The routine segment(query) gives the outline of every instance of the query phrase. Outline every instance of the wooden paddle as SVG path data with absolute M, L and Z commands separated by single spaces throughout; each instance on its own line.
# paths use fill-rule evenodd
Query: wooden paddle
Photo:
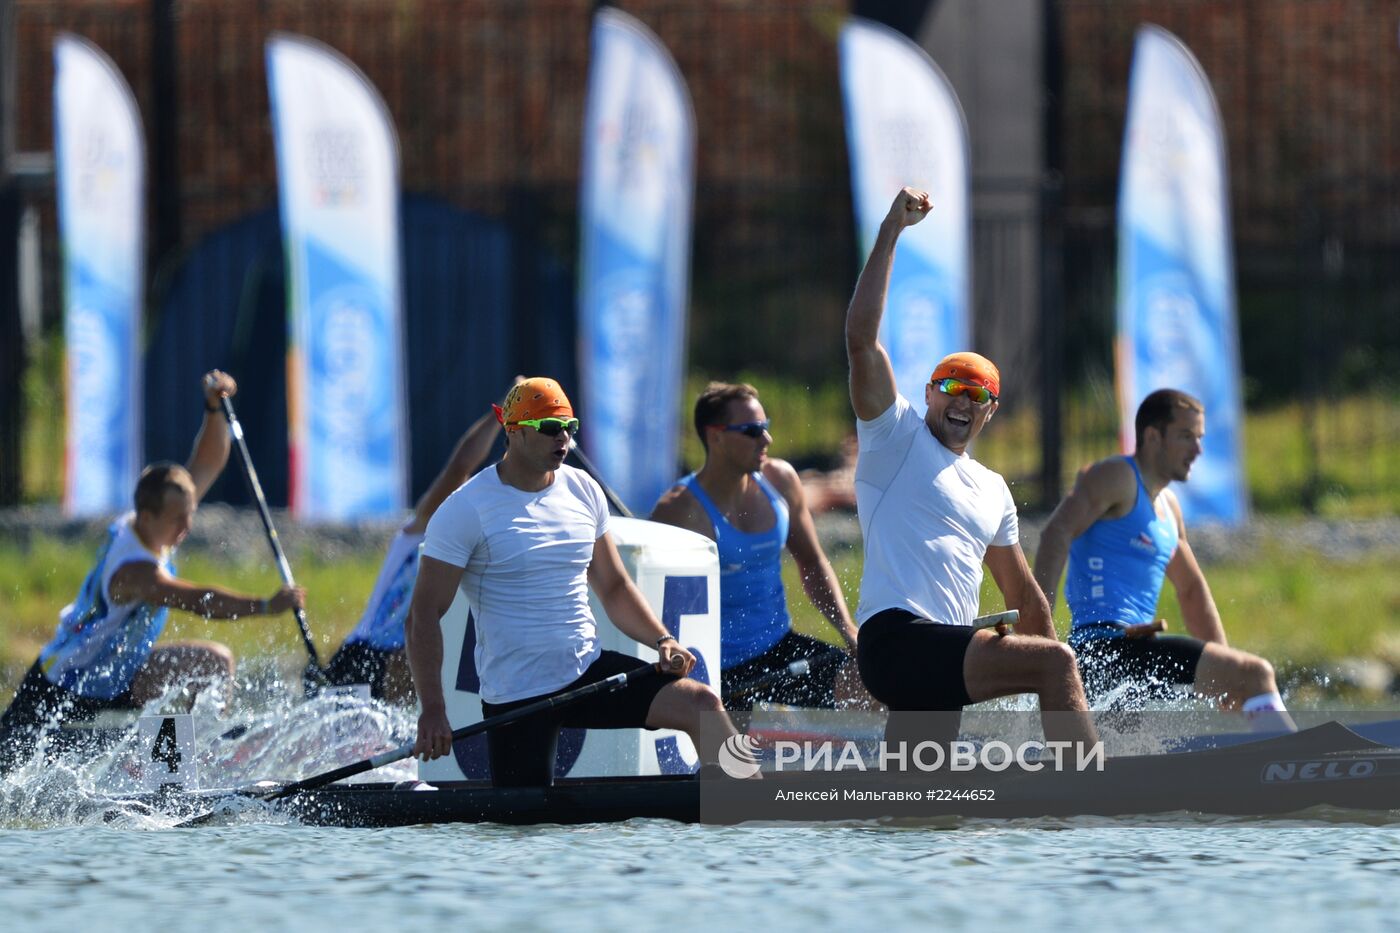
M 614 675 L 591 684 L 528 704 L 453 731 L 453 742 L 509 724 L 544 711 L 565 707 L 589 697 L 614 691 L 646 676 L 662 673 L 659 664 L 652 664 Z M 270 800 L 279 800 L 411 757 L 415 743 L 410 742 L 367 759 L 331 770 L 263 793 L 255 791 L 239 791 L 240 795 Z M 176 828 L 189 828 L 205 825 L 216 816 L 218 811 L 212 811 L 176 824 Z

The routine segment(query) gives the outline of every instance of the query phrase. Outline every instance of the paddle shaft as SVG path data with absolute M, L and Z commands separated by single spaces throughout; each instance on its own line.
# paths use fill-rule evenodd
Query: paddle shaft
M 272 548 L 283 584 L 290 587 L 295 585 L 289 564 L 272 520 L 267 502 L 246 444 L 242 428 L 229 397 L 221 396 L 221 404 L 244 469 L 244 474 L 254 498 L 268 540 Z M 310 632 L 304 609 L 298 606 L 294 611 L 300 634 L 312 665 L 320 672 L 320 662 Z
M 599 681 L 512 710 L 452 731 L 453 742 L 509 724 L 541 712 L 570 705 L 588 697 L 617 690 L 644 676 L 659 673 L 654 664 L 613 675 Z M 413 743 L 407 743 L 376 756 L 288 785 L 266 798 L 272 800 L 283 799 L 294 794 L 319 787 L 411 757 L 413 753 Z
M 583 452 L 576 442 L 571 439 L 570 446 L 570 452 L 575 455 L 584 468 L 600 486 L 608 500 L 619 513 L 625 517 L 631 518 L 635 517 L 625 504 L 601 477 L 597 469 Z
M 1015 625 L 1019 620 L 1019 610 L 1011 610 L 977 617 L 972 621 L 972 625 L 975 629 L 992 628 L 1002 625 Z
M 794 661 L 782 668 L 765 674 L 726 692 L 727 697 L 743 697 L 758 692 L 783 681 L 805 677 L 832 664 L 850 657 L 845 649 L 833 646 L 828 652 L 811 658 Z

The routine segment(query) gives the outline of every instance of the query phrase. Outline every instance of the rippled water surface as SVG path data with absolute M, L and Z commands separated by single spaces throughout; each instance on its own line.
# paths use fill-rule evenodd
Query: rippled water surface
M 97 827 L 0 831 L 0 858 L 10 879 L 3 900 L 7 929 L 601 929 L 673 927 L 775 929 L 806 927 L 991 929 L 1114 926 L 1133 929 L 1392 929 L 1400 875 L 1400 832 L 1395 825 L 1259 822 L 1212 823 L 1184 818 L 1123 827 L 1099 821 L 1058 821 L 937 828 L 843 827 L 690 827 L 652 820 L 583 828 L 444 826 L 375 830 L 337 830 L 274 824 L 159 831 Z
M 1127 820 L 948 821 L 935 825 L 806 825 L 710 827 L 651 821 L 580 827 L 429 826 L 380 830 L 308 828 L 256 809 L 234 825 L 173 829 L 169 818 L 91 807 L 99 788 L 122 789 L 121 747 L 102 760 L 29 768 L 0 783 L 0 861 L 5 873 L 0 922 L 4 930 L 444 930 L 781 929 L 954 929 L 1391 930 L 1400 925 L 1400 811 L 1367 815 L 1320 812 L 1295 820 L 1220 819 L 1185 816 Z M 201 728 L 201 775 L 209 787 L 272 774 L 288 780 L 376 752 L 411 735 L 410 714 L 373 704 L 321 700 L 259 711 L 236 739 L 219 738 L 221 726 Z

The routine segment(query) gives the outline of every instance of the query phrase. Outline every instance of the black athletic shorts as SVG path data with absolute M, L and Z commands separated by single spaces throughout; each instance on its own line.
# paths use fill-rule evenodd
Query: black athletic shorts
M 1194 683 L 1198 664 L 1206 643 L 1192 637 L 1156 635 L 1144 638 L 1129 638 L 1119 635 L 1103 637 L 1083 637 L 1082 633 L 1072 632 L 1068 642 L 1075 651 L 1087 698 L 1095 704 L 1124 683 L 1132 684 L 1123 700 L 1128 702 L 1176 695 L 1175 685 L 1190 685 Z
M 903 609 L 894 608 L 881 611 L 864 622 L 859 631 L 858 659 L 861 678 L 870 694 L 893 711 L 946 711 L 959 710 L 972 702 L 963 675 L 964 656 L 976 630 L 970 626 L 936 623 Z
M 561 709 L 549 710 L 488 732 L 487 744 L 493 786 L 547 786 L 552 784 L 559 731 L 563 727 L 613 729 L 618 728 L 644 728 L 650 707 L 658 692 L 678 676 L 658 673 L 654 676 L 640 678 L 619 689 L 595 695 Z M 489 718 L 537 701 L 642 667 L 651 666 L 650 662 L 605 649 L 599 657 L 573 682 L 551 693 L 501 704 L 482 702 L 483 718 Z
M 726 708 L 733 710 L 748 710 L 759 700 L 805 707 L 835 708 L 834 684 L 846 655 L 831 644 L 790 631 L 771 648 L 759 656 L 721 671 L 722 692 Z M 795 676 L 786 673 L 787 665 L 800 660 L 815 660 L 822 663 L 813 664 L 807 674 Z M 760 683 L 762 688 L 735 695 L 734 691 Z
M 19 686 L 9 707 L 0 719 L 0 774 L 11 770 L 31 757 L 40 738 L 46 730 L 63 722 L 90 720 L 98 713 L 107 710 L 129 710 L 135 708 L 129 689 L 111 700 L 84 697 L 49 681 L 37 659 Z
M 376 648 L 362 642 L 343 643 L 330 661 L 325 672 L 329 683 L 334 686 L 357 684 L 370 684 L 372 698 L 384 699 L 384 677 L 390 660 L 397 652 Z

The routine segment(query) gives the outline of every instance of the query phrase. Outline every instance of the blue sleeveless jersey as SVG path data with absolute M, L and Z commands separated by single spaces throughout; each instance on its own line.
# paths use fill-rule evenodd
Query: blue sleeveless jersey
M 720 563 L 721 647 L 722 667 L 729 668 L 761 655 L 784 637 L 791 627 L 781 573 L 781 553 L 788 537 L 789 515 L 787 503 L 760 473 L 750 474 L 767 497 L 777 519 L 770 530 L 751 534 L 742 532 L 730 525 L 691 473 L 679 481 L 701 503 L 713 525 Z
M 1073 622 L 1071 636 L 1075 641 L 1093 637 L 1111 637 L 1122 633 L 1115 627 L 1093 623 L 1143 624 L 1153 622 L 1168 563 L 1178 545 L 1178 530 L 1173 517 L 1159 518 L 1133 457 L 1125 457 L 1137 480 L 1137 497 L 1131 512 L 1119 519 L 1097 521 L 1071 545 L 1065 591 Z
M 112 561 L 123 562 L 135 548 L 128 515 L 111 525 L 95 566 L 86 577 L 76 600 L 62 611 L 57 632 L 41 651 L 39 661 L 48 681 L 86 698 L 111 700 L 128 691 L 135 675 L 146 661 L 168 618 L 168 608 L 141 603 L 124 606 L 108 605 L 104 582 L 116 568 Z M 170 575 L 175 575 L 174 561 L 168 558 L 161 564 Z

